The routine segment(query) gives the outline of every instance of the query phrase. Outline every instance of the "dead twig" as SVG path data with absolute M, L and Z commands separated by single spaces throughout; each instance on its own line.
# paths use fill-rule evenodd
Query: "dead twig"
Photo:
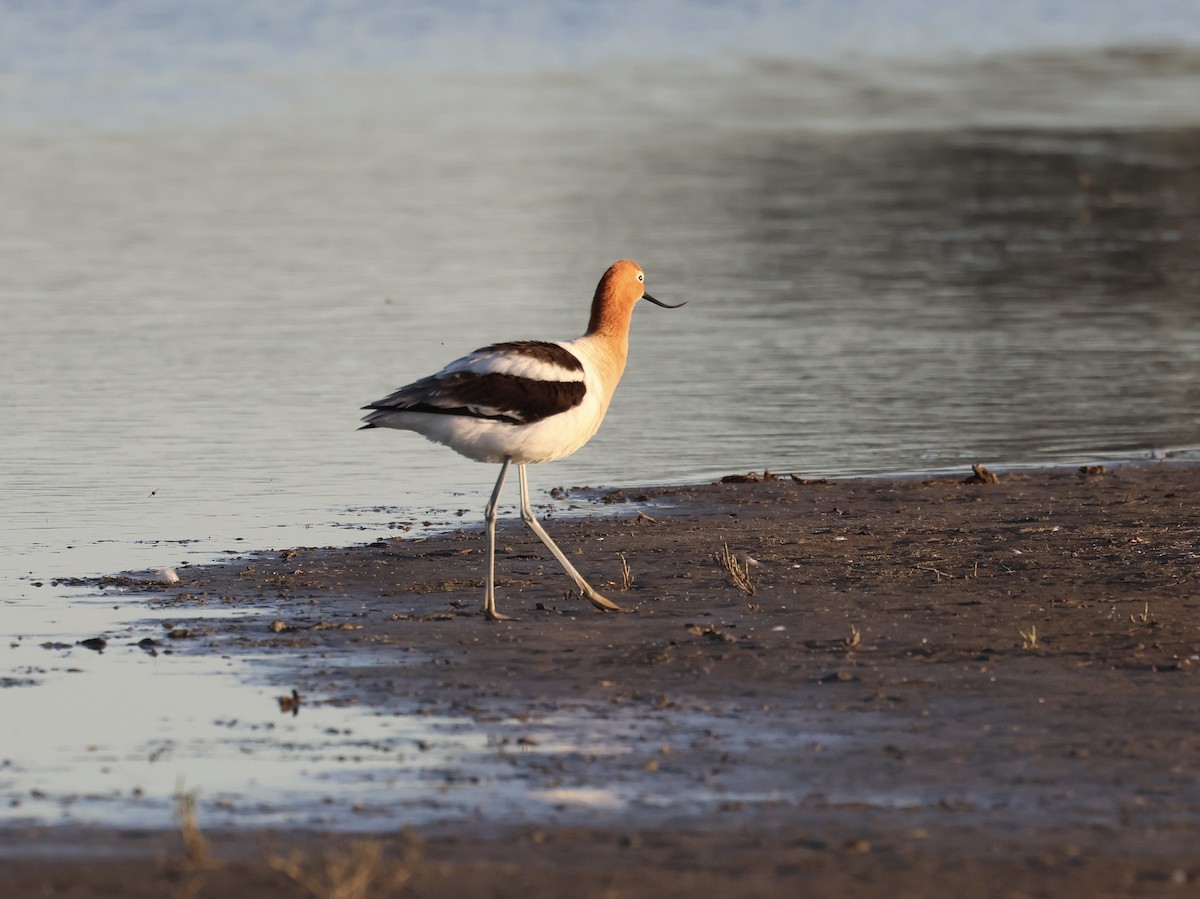
M 719 482 L 727 484 L 740 483 L 755 483 L 775 481 L 779 480 L 778 476 L 773 473 L 768 469 L 764 469 L 761 475 L 754 471 L 743 474 L 734 474 L 723 476 Z
M 914 565 L 912 569 L 916 570 L 934 573 L 939 579 L 943 577 L 950 579 L 958 579 L 959 576 L 941 570 L 929 565 Z
M 805 485 L 826 485 L 829 483 L 828 479 L 824 478 L 811 479 L 792 473 L 789 476 L 792 481 L 798 484 Z
M 981 464 L 972 464 L 972 469 L 973 475 L 965 479 L 962 483 L 976 483 L 995 484 L 999 482 L 998 476 L 993 473 Z

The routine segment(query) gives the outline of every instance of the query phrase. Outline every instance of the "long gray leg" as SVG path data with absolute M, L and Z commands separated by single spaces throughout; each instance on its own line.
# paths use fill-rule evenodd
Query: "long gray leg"
M 495 597 L 494 555 L 495 551 L 495 531 L 498 502 L 510 464 L 510 459 L 506 458 L 502 465 L 500 473 L 490 498 L 485 508 L 485 518 L 487 537 L 487 554 L 488 554 L 485 590 L 484 615 L 487 620 L 506 620 L 509 616 L 499 614 L 496 610 Z
M 583 578 L 553 541 L 537 520 L 530 505 L 525 464 L 518 464 L 521 517 L 548 548 L 575 583 L 580 593 L 597 608 L 609 611 L 622 611 L 620 607 L 595 591 Z

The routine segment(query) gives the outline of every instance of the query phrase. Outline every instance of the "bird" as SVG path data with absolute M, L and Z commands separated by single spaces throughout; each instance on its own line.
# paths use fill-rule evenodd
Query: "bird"
M 434 375 L 419 379 L 366 406 L 361 429 L 386 428 L 413 431 L 474 461 L 501 464 L 500 472 L 484 511 L 487 542 L 487 562 L 483 616 L 492 622 L 510 618 L 497 612 L 495 593 L 495 531 L 498 501 L 511 466 L 517 466 L 521 518 L 552 553 L 584 598 L 600 611 L 624 611 L 589 585 L 537 520 L 530 504 L 526 465 L 564 459 L 585 445 L 600 428 L 625 367 L 633 309 L 640 299 L 670 310 L 687 304 L 665 304 L 645 292 L 645 273 L 639 264 L 624 258 L 607 269 L 596 287 L 585 334 L 565 341 L 520 340 L 490 344 L 451 362 Z

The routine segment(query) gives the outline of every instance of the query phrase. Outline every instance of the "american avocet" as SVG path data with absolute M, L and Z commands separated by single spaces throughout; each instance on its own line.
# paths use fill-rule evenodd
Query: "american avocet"
M 679 308 L 656 300 L 644 291 L 644 271 L 634 262 L 621 259 L 607 270 L 595 290 L 587 332 L 577 339 L 556 342 L 520 341 L 489 345 L 452 362 L 436 374 L 414 382 L 369 405 L 364 428 L 383 427 L 414 431 L 473 460 L 501 464 L 500 473 L 485 509 L 488 560 L 483 614 L 491 621 L 506 618 L 496 611 L 494 581 L 495 524 L 498 501 L 510 464 L 516 464 L 519 477 L 521 517 L 549 549 L 585 597 L 598 609 L 620 611 L 620 607 L 601 595 L 587 583 L 538 522 L 530 504 L 525 466 L 530 463 L 553 461 L 575 453 L 597 432 L 625 367 L 632 311 L 639 298 L 665 308 Z

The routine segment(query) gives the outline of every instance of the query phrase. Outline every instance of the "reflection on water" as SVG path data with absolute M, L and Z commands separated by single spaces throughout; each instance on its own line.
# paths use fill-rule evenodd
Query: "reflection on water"
M 205 819 L 213 825 L 234 819 L 251 826 L 349 824 L 357 818 L 353 808 L 388 784 L 395 800 L 418 791 L 429 771 L 449 763 L 445 745 L 457 754 L 480 751 L 487 743 L 483 734 L 464 732 L 463 721 L 394 714 L 374 716 L 309 700 L 299 716 L 282 715 L 276 698 L 288 690 L 243 682 L 245 660 L 173 653 L 164 630 L 149 621 L 130 626 L 98 603 L 82 601 L 72 607 L 86 623 L 65 622 L 54 629 L 53 640 L 16 640 L 1 659 L 18 678 L 1 685 L 0 705 L 8 722 L 17 722 L 0 756 L 0 824 L 103 824 L 125 826 L 171 827 L 175 793 L 197 791 Z M 74 642 L 103 632 L 108 644 L 100 653 Z M 137 645 L 140 640 L 156 640 L 157 649 L 147 651 Z M 416 747 L 427 744 L 436 748 L 422 752 Z
M 726 198 L 727 241 L 705 258 L 709 274 L 734 301 L 720 311 L 718 362 L 692 360 L 683 379 L 715 402 L 702 408 L 703 422 L 682 421 L 684 457 L 706 472 L 705 446 L 718 434 L 726 458 L 748 468 L 765 464 L 823 474 L 960 466 L 975 458 L 1003 462 L 1058 462 L 1161 448 L 1196 447 L 1200 433 L 1200 307 L 1193 300 L 1199 280 L 1196 131 L 1156 134 L 1049 135 L 1033 132 L 763 139 L 757 147 L 729 147 L 715 168 L 743 173 Z

